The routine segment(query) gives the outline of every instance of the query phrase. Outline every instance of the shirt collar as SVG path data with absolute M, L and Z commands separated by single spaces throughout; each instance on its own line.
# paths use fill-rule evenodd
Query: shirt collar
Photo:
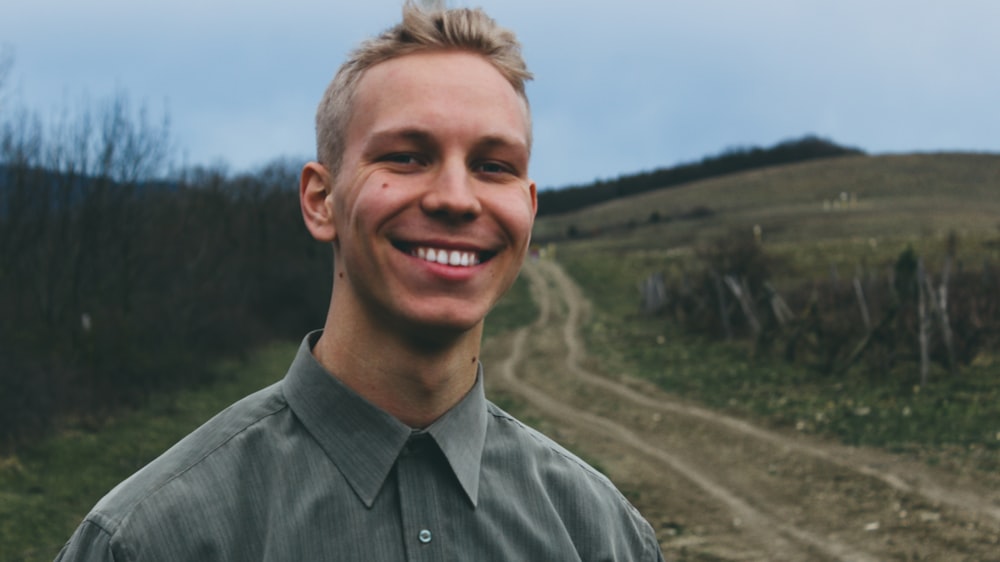
M 283 383 L 285 396 L 291 408 L 346 479 L 360 500 L 370 509 L 413 430 L 344 385 L 321 366 L 310 351 L 322 332 L 309 333 L 302 343 Z M 477 504 L 481 460 L 487 427 L 487 411 L 480 363 L 474 386 L 462 400 L 425 430 L 435 441 L 447 459 L 452 470 L 471 504 Z
M 475 385 L 463 399 L 426 429 L 433 438 L 446 457 L 455 475 L 473 506 L 477 505 L 481 461 L 485 442 L 488 418 L 484 388 L 482 363 L 478 363 Z

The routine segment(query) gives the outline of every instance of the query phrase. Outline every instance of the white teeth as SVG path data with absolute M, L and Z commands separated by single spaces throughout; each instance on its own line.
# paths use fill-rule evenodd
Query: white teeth
M 468 267 L 477 265 L 481 262 L 476 252 L 470 252 L 455 250 L 434 249 L 432 248 L 419 247 L 409 252 L 414 256 L 427 261 L 457 267 Z

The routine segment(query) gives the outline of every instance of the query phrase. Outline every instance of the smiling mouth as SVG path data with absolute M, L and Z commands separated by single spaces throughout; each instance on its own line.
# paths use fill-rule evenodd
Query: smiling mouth
M 478 265 L 492 258 L 496 252 L 474 251 L 439 248 L 420 246 L 411 246 L 395 245 L 398 249 L 425 261 L 455 267 L 470 267 Z

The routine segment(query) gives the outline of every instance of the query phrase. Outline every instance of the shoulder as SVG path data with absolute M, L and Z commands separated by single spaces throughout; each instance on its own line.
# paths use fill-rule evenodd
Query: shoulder
M 212 495 L 238 469 L 241 461 L 254 454 L 256 449 L 267 446 L 270 437 L 283 422 L 281 413 L 289 410 L 281 389 L 281 383 L 277 383 L 244 398 L 222 411 L 116 487 L 97 503 L 86 520 L 113 535 L 124 521 L 135 522 L 137 512 L 149 513 L 151 505 L 156 505 L 156 511 L 167 513 L 173 507 L 183 510 L 179 502 Z
M 499 467 L 507 481 L 508 490 L 530 497 L 531 504 L 542 501 L 553 509 L 581 552 L 598 551 L 616 542 L 615 552 L 629 552 L 636 559 L 658 559 L 659 547 L 651 527 L 638 511 L 607 477 L 575 454 L 538 431 L 526 425 L 494 404 L 488 403 L 490 426 L 483 461 L 483 470 L 491 472 Z M 589 540 L 596 543 L 588 546 Z
M 488 439 L 494 440 L 494 444 L 501 454 L 519 457 L 528 462 L 528 466 L 543 470 L 548 469 L 566 471 L 567 475 L 608 490 L 615 495 L 621 495 L 607 477 L 561 445 L 535 429 L 525 424 L 491 402 L 488 402 L 487 410 L 490 417 L 490 431 Z

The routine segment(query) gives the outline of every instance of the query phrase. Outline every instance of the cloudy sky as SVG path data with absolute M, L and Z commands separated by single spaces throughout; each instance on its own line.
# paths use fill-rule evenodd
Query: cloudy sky
M 611 2 L 556 0 L 451 0 L 449 4 L 482 6 L 502 24 L 518 32 L 535 81 L 528 88 L 534 111 L 536 143 L 531 172 L 541 187 L 555 187 L 686 162 L 736 146 L 765 146 L 811 133 L 875 153 L 952 150 L 1000 152 L 1000 33 L 1000 2 L 991 0 L 618 0 Z M 313 153 L 312 118 L 318 98 L 348 51 L 360 40 L 397 22 L 402 0 L 319 1 L 205 0 L 16 0 L 5 4 L 0 22 L 0 44 L 14 54 L 5 97 L 48 116 L 82 98 L 101 99 L 123 91 L 132 102 L 169 115 L 178 160 L 188 164 L 226 163 L 232 171 L 251 170 L 277 157 L 306 158 Z

